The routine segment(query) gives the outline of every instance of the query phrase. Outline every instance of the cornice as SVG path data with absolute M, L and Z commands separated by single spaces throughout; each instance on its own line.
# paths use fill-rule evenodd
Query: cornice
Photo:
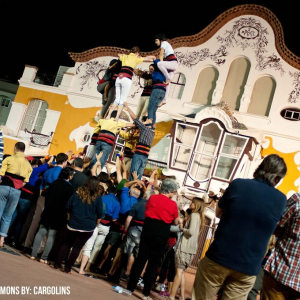
M 273 12 L 264 6 L 252 4 L 246 4 L 244 5 L 239 5 L 229 9 L 220 15 L 204 29 L 197 34 L 189 36 L 184 36 L 175 38 L 168 40 L 174 49 L 182 47 L 193 47 L 201 45 L 207 41 L 220 29 L 228 22 L 237 17 L 244 15 L 255 15 L 260 17 L 269 23 L 273 30 L 275 37 L 275 45 L 278 52 L 282 59 L 295 68 L 300 69 L 300 58 L 290 51 L 286 46 L 284 42 L 284 36 L 282 26 L 280 22 Z M 116 47 L 102 46 L 79 53 L 70 52 L 68 53 L 73 61 L 78 62 L 86 62 L 99 57 L 110 56 L 117 57 L 119 53 L 128 53 L 129 49 L 120 48 Z M 150 52 L 143 52 L 141 56 L 150 55 L 158 55 L 158 49 Z

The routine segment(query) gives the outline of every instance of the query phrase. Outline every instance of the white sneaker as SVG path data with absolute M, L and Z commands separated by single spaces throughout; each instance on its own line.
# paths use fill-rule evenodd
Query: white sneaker
M 156 291 L 162 292 L 166 291 L 166 286 L 164 284 L 158 283 L 156 286 Z
M 139 287 L 144 288 L 144 285 L 143 278 L 140 277 L 137 284 Z

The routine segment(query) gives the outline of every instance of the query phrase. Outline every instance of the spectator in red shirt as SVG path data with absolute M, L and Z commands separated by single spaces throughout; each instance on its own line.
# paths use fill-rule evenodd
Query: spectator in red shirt
M 162 182 L 160 194 L 151 196 L 147 202 L 145 213 L 145 219 L 140 243 L 138 256 L 132 268 L 129 281 L 127 287 L 132 293 L 136 287 L 136 286 L 147 260 L 148 262 L 144 278 L 143 300 L 148 300 L 149 298 L 151 288 L 156 279 L 158 266 L 160 265 L 161 259 L 166 247 L 170 232 L 171 223 L 177 225 L 179 221 L 177 204 L 171 199 L 177 192 L 178 184 L 174 179 L 167 179 Z

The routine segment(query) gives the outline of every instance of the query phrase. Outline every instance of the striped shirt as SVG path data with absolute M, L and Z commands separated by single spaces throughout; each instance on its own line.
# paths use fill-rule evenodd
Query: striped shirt
M 114 144 L 116 134 L 119 129 L 122 128 L 126 127 L 127 123 L 123 121 L 116 121 L 112 118 L 108 120 L 106 119 L 100 119 L 94 130 L 91 140 L 91 145 L 95 145 L 98 140 L 100 140 L 112 145 Z
M 300 293 L 300 265 L 299 261 L 300 253 L 300 193 L 296 193 L 287 200 L 287 205 L 282 218 L 278 223 L 279 230 L 282 229 L 283 231 L 282 235 L 278 237 L 278 240 L 269 257 L 265 265 L 264 269 L 268 272 L 280 283 Z
M 145 156 L 149 156 L 150 149 L 154 138 L 155 134 L 154 130 L 149 126 L 144 125 L 138 118 L 134 119 L 134 122 L 136 125 L 140 130 L 140 134 L 138 142 L 136 148 L 135 154 L 140 154 Z
M 1 129 L 0 130 L 0 169 L 1 167 L 3 158 L 4 146 L 3 137 Z

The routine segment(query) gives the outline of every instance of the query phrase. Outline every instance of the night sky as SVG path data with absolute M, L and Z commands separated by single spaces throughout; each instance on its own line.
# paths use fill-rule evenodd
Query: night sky
M 157 48 L 154 42 L 154 35 L 159 32 L 164 32 L 167 38 L 172 38 L 197 34 L 212 22 L 217 17 L 228 9 L 241 4 L 256 4 L 264 6 L 273 12 L 282 24 L 286 46 L 296 55 L 300 57 L 299 28 L 299 12 L 295 6 L 296 1 L 233 1 L 229 0 L 220 2 L 214 1 L 183 1 L 177 4 L 165 1 L 157 2 L 143 2 L 125 1 L 121 2 L 103 1 L 96 2 L 92 1 L 78 2 L 60 1 L 40 2 L 40 6 L 33 5 L 30 1 L 18 3 L 14 1 L 6 1 L 1 4 L 1 35 L 0 78 L 15 81 L 21 78 L 25 65 L 36 66 L 40 71 L 53 75 L 57 73 L 59 65 L 73 67 L 75 63 L 70 57 L 68 52 L 81 52 L 101 46 L 114 46 L 129 49 L 135 46 L 139 46 L 142 52 L 153 51 Z

